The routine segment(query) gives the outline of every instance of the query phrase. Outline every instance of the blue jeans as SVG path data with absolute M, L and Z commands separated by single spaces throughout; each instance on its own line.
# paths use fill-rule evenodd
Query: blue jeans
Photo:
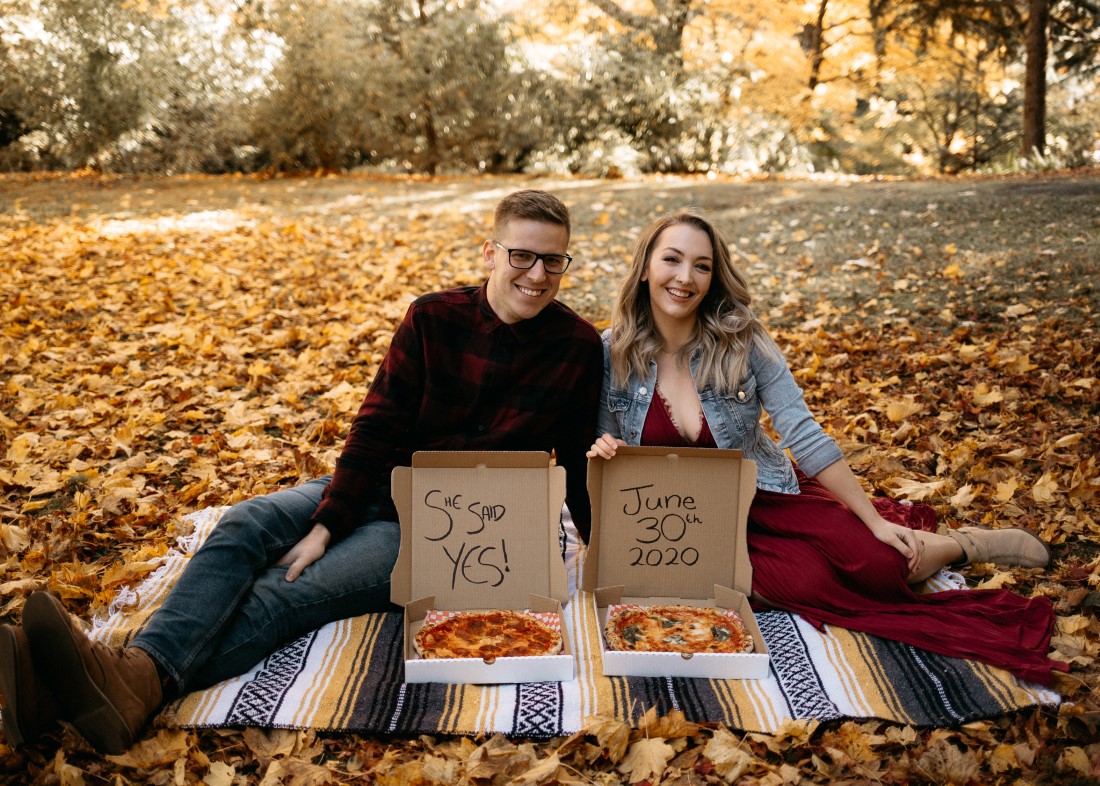
M 148 652 L 176 682 L 181 693 L 207 687 L 245 672 L 286 643 L 331 621 L 371 612 L 396 610 L 389 600 L 391 571 L 398 555 L 400 532 L 397 522 L 375 520 L 378 509 L 364 511 L 363 524 L 331 547 L 293 582 L 285 581 L 286 568 L 273 564 L 311 530 L 309 522 L 331 477 L 325 476 L 294 488 L 240 502 L 226 511 L 206 541 L 194 555 L 171 592 L 140 633 L 129 643 Z

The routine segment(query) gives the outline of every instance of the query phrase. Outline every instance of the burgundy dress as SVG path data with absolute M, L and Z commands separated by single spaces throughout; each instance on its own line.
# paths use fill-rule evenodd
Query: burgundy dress
M 748 548 L 753 570 L 754 607 L 763 608 L 761 598 L 774 607 L 797 613 L 817 628 L 829 624 L 905 643 L 948 656 L 984 662 L 1007 670 L 1024 679 L 1050 686 L 1052 668 L 1068 672 L 1068 664 L 1048 659 L 1047 654 L 1054 621 L 1052 603 L 1046 596 L 1029 599 L 1007 590 L 953 590 L 919 595 L 907 583 L 907 561 L 897 550 L 878 541 L 859 518 L 821 484 L 796 469 L 800 490 L 798 495 L 757 490 L 749 511 Z M 668 406 L 658 390 L 645 420 L 641 444 L 671 447 L 717 447 L 702 413 L 702 430 L 696 442 L 686 441 L 673 422 Z M 935 512 L 926 505 L 905 505 L 890 499 L 874 498 L 875 508 L 889 521 L 916 529 L 935 530 Z

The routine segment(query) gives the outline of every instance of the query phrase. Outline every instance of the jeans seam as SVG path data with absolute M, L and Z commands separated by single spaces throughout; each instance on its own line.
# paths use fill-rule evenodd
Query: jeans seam
M 317 600 L 294 606 L 295 610 L 309 609 L 320 605 L 337 601 L 342 598 L 374 590 L 388 582 L 382 581 L 363 587 L 359 587 L 353 590 L 348 590 Z M 277 649 L 309 632 L 318 630 L 320 626 L 315 626 L 304 632 L 297 634 L 292 638 L 279 642 L 275 645 Z M 260 632 L 268 631 L 275 622 L 272 617 L 264 625 Z M 222 654 L 224 656 L 238 650 L 248 642 L 243 642 Z M 334 619 L 350 619 L 345 616 Z M 367 613 L 389 613 L 387 612 L 363 612 Z M 273 653 L 277 650 L 272 650 L 268 655 Z
M 252 580 L 239 591 L 225 608 L 225 613 L 218 618 L 198 644 L 186 653 L 187 657 L 181 664 L 180 672 L 165 662 L 165 656 L 150 644 L 136 641 L 141 636 L 135 637 L 134 646 L 138 646 L 150 654 L 169 672 L 180 688 L 181 692 L 185 690 L 186 681 L 181 674 L 188 671 L 199 655 L 214 638 L 220 630 L 224 629 L 225 624 L 239 609 L 243 598 L 252 590 L 259 572 L 274 566 L 274 562 L 260 565 L 259 571 L 252 569 Z M 290 541 L 288 549 L 298 542 L 300 539 Z M 279 544 L 276 548 L 282 549 L 283 544 Z M 265 553 L 270 550 L 264 549 Z

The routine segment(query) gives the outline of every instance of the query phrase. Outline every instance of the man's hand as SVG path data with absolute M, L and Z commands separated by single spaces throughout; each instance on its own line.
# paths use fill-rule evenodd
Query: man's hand
M 587 458 L 601 457 L 605 459 L 610 459 L 615 455 L 618 447 L 628 445 L 625 441 L 613 437 L 609 434 L 604 434 L 596 440 L 586 454 Z
M 290 549 L 275 565 L 280 566 L 289 566 L 286 575 L 286 580 L 291 583 L 300 575 L 305 568 L 320 558 L 324 554 L 331 537 L 329 530 L 323 524 L 315 524 L 312 530 L 301 540 Z

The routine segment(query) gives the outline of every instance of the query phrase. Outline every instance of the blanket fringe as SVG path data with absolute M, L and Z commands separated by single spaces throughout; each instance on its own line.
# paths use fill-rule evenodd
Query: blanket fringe
M 190 531 L 176 538 L 176 547 L 158 559 L 160 565 L 137 586 L 122 589 L 109 604 L 106 617 L 96 617 L 91 622 L 92 636 L 98 639 L 102 638 L 104 634 L 122 624 L 124 616 L 141 607 L 143 595 L 162 584 L 168 572 L 173 568 L 176 561 L 189 558 L 203 543 L 228 507 L 224 506 L 204 509 L 182 516 L 183 528 L 190 526 Z

